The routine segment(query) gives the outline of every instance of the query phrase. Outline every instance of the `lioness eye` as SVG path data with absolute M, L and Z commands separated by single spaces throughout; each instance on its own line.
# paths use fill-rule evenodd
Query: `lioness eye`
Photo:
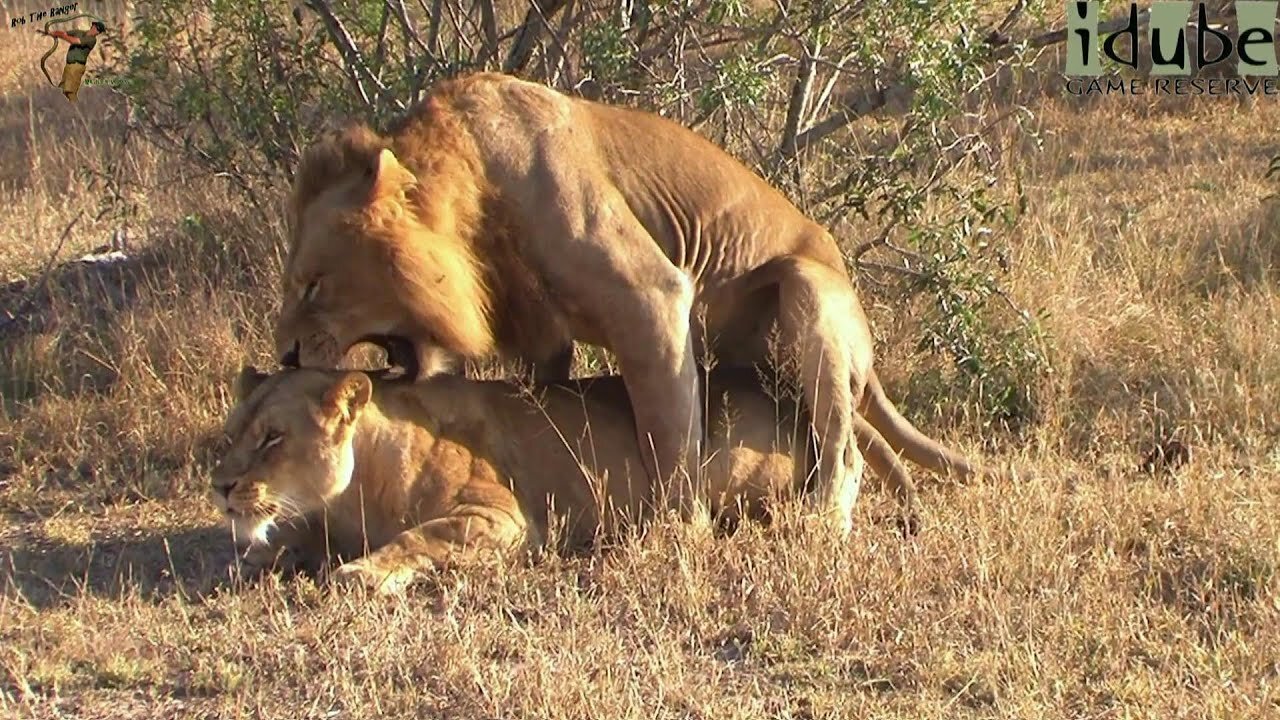
M 264 435 L 258 446 L 257 450 L 264 450 L 274 446 L 280 442 L 283 437 L 281 433 L 274 431 L 270 431 Z
M 313 300 L 318 290 L 319 280 L 317 279 L 311 281 L 306 287 L 303 294 L 303 298 L 305 301 L 309 301 Z

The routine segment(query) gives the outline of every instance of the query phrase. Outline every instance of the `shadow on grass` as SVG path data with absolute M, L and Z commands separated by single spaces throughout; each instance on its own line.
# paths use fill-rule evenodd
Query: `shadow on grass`
M 115 360 L 128 352 L 119 345 L 131 338 L 121 329 L 133 326 L 137 307 L 171 307 L 189 296 L 202 294 L 212 302 L 236 297 L 257 309 L 246 317 L 269 309 L 273 293 L 264 292 L 275 272 L 272 237 L 241 217 L 211 220 L 194 215 L 182 225 L 165 230 L 141 248 L 118 252 L 105 245 L 94 256 L 60 262 L 45 273 L 0 286 L 0 340 L 10 351 L 0 355 L 0 396 L 9 414 L 20 415 L 24 406 L 50 394 L 66 396 L 91 395 L 109 392 L 119 379 Z
M 226 568 L 235 558 L 228 532 L 221 526 L 209 526 L 168 533 L 145 534 L 136 530 L 124 530 L 121 536 L 96 539 L 87 543 L 60 542 L 41 539 L 0 551 L 0 593 L 18 596 L 37 608 L 43 609 L 61 606 L 84 594 L 113 598 L 135 595 L 149 602 L 158 602 L 176 595 L 199 597 L 228 583 Z

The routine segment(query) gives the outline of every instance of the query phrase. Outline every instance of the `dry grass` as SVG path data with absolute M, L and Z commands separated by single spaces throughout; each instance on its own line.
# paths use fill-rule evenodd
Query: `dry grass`
M 836 548 L 793 527 L 749 528 L 714 542 L 692 541 L 670 526 L 603 552 L 487 574 L 451 574 L 399 601 L 335 596 L 302 579 L 240 588 L 222 580 L 231 547 L 202 495 L 214 433 L 227 404 L 227 381 L 244 360 L 261 361 L 278 268 L 275 228 L 248 228 L 220 186 L 133 142 L 123 147 L 121 110 L 103 90 L 90 88 L 71 112 L 31 69 L 2 95 L 0 280 L 36 274 L 73 216 L 95 214 L 104 188 L 70 167 L 119 159 L 142 181 L 134 264 L 60 273 L 37 296 L 33 319 L 0 332 L 0 712 L 22 717 L 794 717 L 1273 717 L 1279 714 L 1280 508 L 1280 296 L 1276 277 L 1280 216 L 1261 205 L 1260 171 L 1280 141 L 1260 129 L 1280 126 L 1280 107 L 1262 101 L 1249 113 L 1208 99 L 1154 106 L 1113 98 L 1085 106 L 1052 99 L 1038 109 L 1047 144 L 1015 150 L 1032 205 L 1015 241 L 1014 297 L 1047 310 L 1055 372 L 1043 390 L 1044 420 L 1025 441 L 1000 453 L 1035 471 L 1019 484 L 925 490 L 926 531 L 905 543 L 882 518 L 892 506 L 882 493 L 865 494 L 853 538 Z M 911 314 L 875 306 L 885 372 L 899 397 L 913 369 Z M 1135 470 L 1150 443 L 1178 432 L 1196 448 L 1190 465 L 1152 477 Z M 104 244 L 114 224 L 83 218 L 61 257 Z M 17 45 L 7 66 L 23 68 L 30 50 Z M 973 433 L 960 426 L 949 439 L 974 447 Z M 31 287 L 0 296 L 9 311 Z

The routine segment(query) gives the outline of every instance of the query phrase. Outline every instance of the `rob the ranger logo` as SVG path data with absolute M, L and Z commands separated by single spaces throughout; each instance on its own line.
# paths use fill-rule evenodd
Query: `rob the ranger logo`
M 1103 37 L 1099 37 L 1099 3 L 1072 0 L 1067 3 L 1067 49 L 1066 74 L 1070 76 L 1096 77 L 1103 74 L 1102 57 L 1137 70 L 1140 44 L 1145 46 L 1151 62 L 1149 74 L 1159 76 L 1188 76 L 1193 68 L 1190 56 L 1195 55 L 1195 68 L 1205 68 L 1226 62 L 1234 55 L 1236 74 L 1246 77 L 1275 77 L 1278 73 L 1275 41 L 1277 10 L 1280 2 L 1239 0 L 1234 3 L 1237 32 L 1233 35 L 1224 25 L 1211 23 L 1204 2 L 1153 2 L 1150 8 L 1146 43 L 1139 43 L 1139 9 L 1131 3 L 1128 22 L 1124 27 Z M 1117 50 L 1118 39 L 1128 37 L 1128 48 Z M 1194 35 L 1194 54 L 1190 48 L 1189 38 Z M 1205 42 L 1211 35 L 1217 42 Z M 1190 14 L 1195 5 L 1194 21 Z

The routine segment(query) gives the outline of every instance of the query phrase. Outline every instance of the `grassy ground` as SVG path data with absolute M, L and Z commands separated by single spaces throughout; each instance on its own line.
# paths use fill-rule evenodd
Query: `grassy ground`
M 235 587 L 223 579 L 232 548 L 203 494 L 214 434 L 228 401 L 228 381 L 244 361 L 266 361 L 266 319 L 274 305 L 279 229 L 250 227 L 219 184 L 125 136 L 124 109 L 104 90 L 89 88 L 73 109 L 34 70 L 35 45 L 7 45 L 0 111 L 0 281 L 38 277 L 70 221 L 81 216 L 57 256 L 65 261 L 106 243 L 130 205 L 101 205 L 113 188 L 86 169 L 125 162 L 143 186 L 132 192 L 132 264 L 57 272 L 46 282 L 0 288 L 0 309 L 25 311 L 0 334 L 0 715 L 24 717 L 737 717 L 1274 717 L 1280 714 L 1280 602 L 1275 575 L 1280 563 L 1280 287 L 1280 214 L 1263 204 L 1265 161 L 1279 151 L 1280 106 L 1268 97 L 1246 112 L 1230 101 L 1047 100 L 1037 108 L 1045 145 L 1016 144 L 1009 159 L 1024 175 L 1031 207 L 1015 238 L 1010 293 L 1022 305 L 1045 308 L 1055 371 L 1041 393 L 1044 421 L 1019 443 L 995 438 L 996 454 L 1034 471 L 1016 484 L 925 489 L 927 530 L 905 542 L 881 519 L 892 506 L 882 492 L 864 493 L 853 538 L 834 548 L 797 529 L 748 527 L 732 537 L 702 544 L 667 526 L 605 552 L 486 574 L 451 574 L 399 601 L 334 596 L 304 580 Z M 901 397 L 915 366 L 913 313 L 869 297 L 891 391 Z M 1174 434 L 1195 450 L 1178 471 L 1144 474 L 1137 467 L 1152 443 Z M 979 445 L 973 428 L 934 429 L 967 450 Z

